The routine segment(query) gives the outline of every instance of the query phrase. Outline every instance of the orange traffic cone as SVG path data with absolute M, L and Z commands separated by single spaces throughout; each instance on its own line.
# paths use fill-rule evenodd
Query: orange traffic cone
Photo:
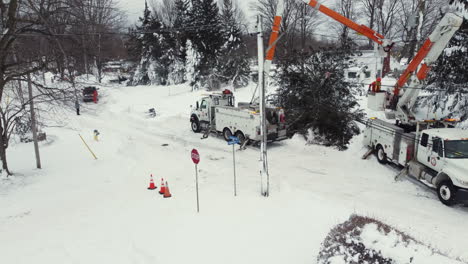
M 157 188 L 154 183 L 153 178 L 151 173 L 150 183 L 148 188 L 149 190 L 153 190 Z
M 163 197 L 166 198 L 170 198 L 172 196 L 169 190 L 168 184 L 166 180 L 165 191 Z
M 160 194 L 164 194 L 165 192 L 166 187 L 165 187 L 163 178 L 161 178 L 161 187 L 159 193 Z

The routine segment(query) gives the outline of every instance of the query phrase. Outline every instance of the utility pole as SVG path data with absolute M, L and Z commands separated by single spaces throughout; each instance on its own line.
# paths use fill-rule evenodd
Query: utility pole
M 260 163 L 261 189 L 261 194 L 266 197 L 269 196 L 269 177 L 267 163 L 267 151 L 266 138 L 267 140 L 266 131 L 265 104 L 265 85 L 264 52 L 263 35 L 262 20 L 261 16 L 258 16 L 257 33 L 258 55 L 258 78 L 260 109 L 260 130 L 261 140 Z
M 83 30 L 82 38 L 83 54 L 84 63 L 85 69 L 87 80 L 89 80 L 89 73 L 87 57 L 87 52 L 85 42 L 85 31 Z
M 31 76 L 29 72 L 28 75 L 28 81 L 29 101 L 30 106 L 31 122 L 31 126 L 33 137 L 34 145 L 36 160 L 36 164 L 38 169 L 41 169 L 41 165 L 39 149 L 38 142 L 37 133 L 37 129 L 35 113 L 34 106 L 32 89 L 32 85 Z

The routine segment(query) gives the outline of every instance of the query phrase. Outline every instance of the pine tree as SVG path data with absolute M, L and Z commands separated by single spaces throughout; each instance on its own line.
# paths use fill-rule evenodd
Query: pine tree
M 189 27 L 188 20 L 189 22 L 189 4 L 187 0 L 175 0 L 176 16 L 173 27 L 177 31 L 175 32 L 176 46 L 179 52 L 177 55 L 182 61 L 185 61 L 186 51 L 185 53 L 186 44 L 188 36 L 185 28 Z
M 188 25 L 190 25 L 190 29 L 188 32 L 188 38 L 192 41 L 193 47 L 200 56 L 200 60 L 197 64 L 197 70 L 198 76 L 194 76 L 195 82 L 201 82 L 202 85 L 206 85 L 207 80 L 210 76 L 213 69 L 216 65 L 216 60 L 220 49 L 223 44 L 219 11 L 216 0 L 192 0 L 192 5 L 188 15 Z
M 188 37 L 186 29 L 189 27 L 188 22 L 189 18 L 188 16 L 189 8 L 189 4 L 188 0 L 175 0 L 176 17 L 174 21 L 172 32 L 170 35 L 171 41 L 169 49 L 169 53 L 171 54 L 173 60 L 169 67 L 168 84 L 175 84 L 182 83 L 186 81 L 186 68 L 185 66 L 187 54 L 187 50 L 186 45 Z
M 171 60 L 171 54 L 167 52 L 171 44 L 171 39 L 167 32 L 164 32 L 164 26 L 160 19 L 156 16 L 152 16 L 146 1 L 143 17 L 138 20 L 142 24 L 136 28 L 136 34 L 138 34 L 137 49 L 141 51 L 141 59 L 134 75 L 132 83 L 133 85 L 160 84 L 166 84 L 169 72 L 168 66 Z
M 295 52 L 286 58 L 280 59 L 279 64 L 279 77 L 278 104 L 285 109 L 289 124 L 291 133 L 300 133 L 306 135 L 311 142 L 332 146 L 336 146 L 341 150 L 345 149 L 351 138 L 360 132 L 354 120 L 363 118 L 363 113 L 357 109 L 358 104 L 354 95 L 356 87 L 344 80 L 344 70 L 349 66 L 345 63 L 350 54 L 343 50 L 331 50 L 318 52 Z
M 218 56 L 217 75 L 224 82 L 231 82 L 234 88 L 245 86 L 248 84 L 250 69 L 246 46 L 242 39 L 242 33 L 235 15 L 235 8 L 233 5 L 232 0 L 224 0 L 220 18 L 222 25 L 222 33 L 224 44 L 221 48 Z

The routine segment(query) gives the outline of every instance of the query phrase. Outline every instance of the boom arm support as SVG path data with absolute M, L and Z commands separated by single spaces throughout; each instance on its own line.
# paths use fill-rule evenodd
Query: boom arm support
M 394 99 L 393 108 L 396 104 L 397 117 L 403 124 L 409 124 L 415 120 L 414 114 L 411 109 L 413 108 L 422 85 L 422 81 L 426 78 L 431 67 L 436 61 L 457 30 L 461 27 L 463 21 L 462 17 L 455 13 L 451 12 L 446 14 L 442 19 L 429 37 L 424 43 L 405 71 L 400 77 L 394 89 L 393 101 Z M 408 89 L 406 89 L 403 95 L 399 100 L 398 98 L 400 91 L 407 82 L 408 84 Z
M 350 28 L 363 35 L 382 46 L 385 52 L 389 52 L 393 46 L 394 42 L 393 44 L 390 40 L 384 38 L 384 36 L 376 32 L 368 27 L 364 25 L 360 25 L 329 8 L 321 4 L 316 0 L 302 0 L 303 2 L 319 11 L 320 12 L 330 17 L 340 23 Z
M 376 32 L 368 27 L 364 25 L 360 25 L 349 19 L 345 17 L 333 10 L 321 4 L 316 0 L 301 0 L 306 4 L 346 26 L 367 37 L 382 46 L 385 52 L 390 52 L 391 48 L 393 47 L 394 43 L 389 40 L 384 38 L 384 36 Z M 267 51 L 264 71 L 265 73 L 265 78 L 268 78 L 271 65 L 273 59 L 275 54 L 276 45 L 279 37 L 279 32 L 281 23 L 283 18 L 282 18 L 284 11 L 284 0 L 278 0 L 275 18 L 273 19 L 273 25 L 268 48 Z

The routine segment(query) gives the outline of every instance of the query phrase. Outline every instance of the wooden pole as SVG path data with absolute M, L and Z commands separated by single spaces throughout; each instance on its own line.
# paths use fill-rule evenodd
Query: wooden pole
M 97 158 L 93 151 L 92 151 L 88 145 L 80 134 L 79 135 L 79 136 L 85 145 L 93 156 L 96 161 L 97 159 Z
M 30 73 L 29 73 L 27 77 L 28 79 L 29 102 L 30 106 L 31 122 L 31 126 L 33 137 L 34 145 L 36 160 L 36 165 L 38 169 L 41 169 L 41 163 L 39 150 L 37 134 L 37 130 L 36 119 L 35 115 L 33 98 L 32 89 L 32 85 Z

